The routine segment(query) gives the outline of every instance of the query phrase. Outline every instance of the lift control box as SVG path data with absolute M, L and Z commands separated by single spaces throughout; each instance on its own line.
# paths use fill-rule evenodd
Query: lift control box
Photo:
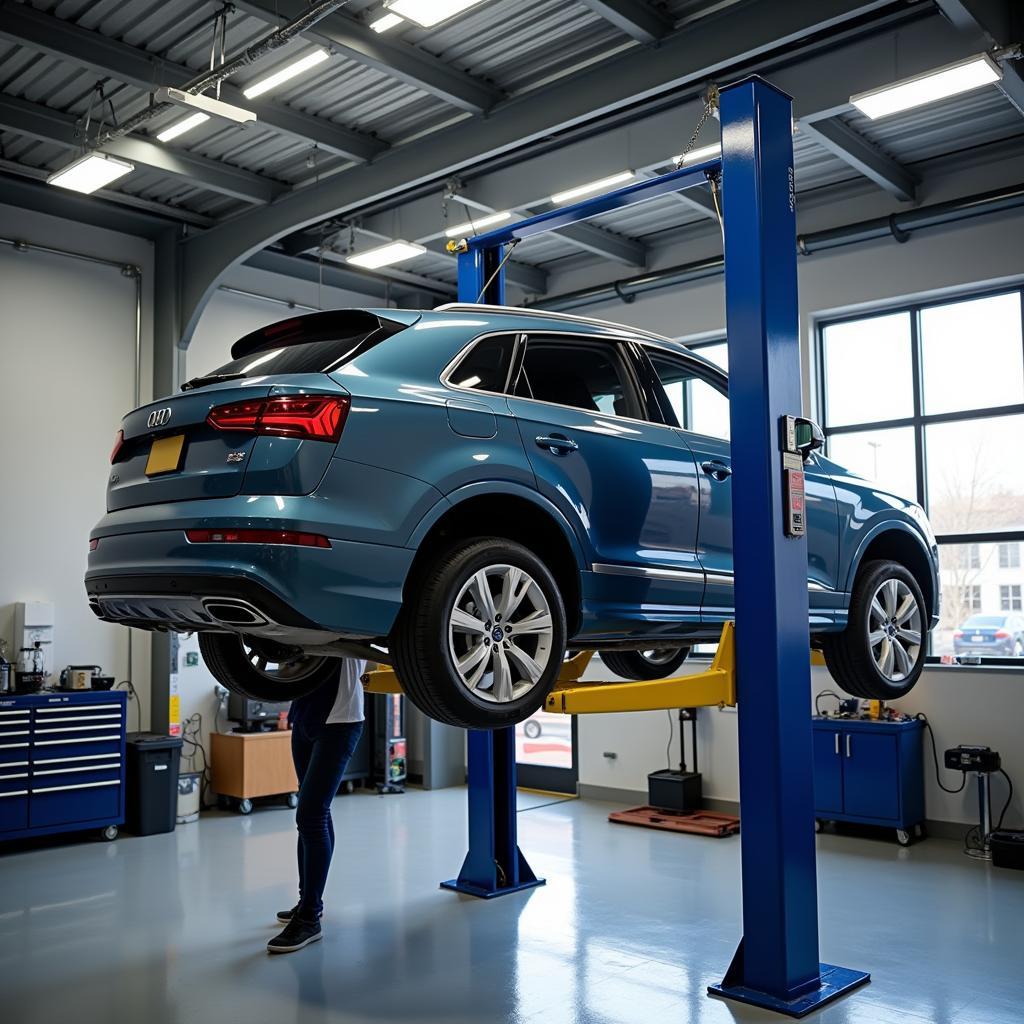
M 780 446 L 782 450 L 782 465 L 784 514 L 783 525 L 785 535 L 789 537 L 802 537 L 806 531 L 806 509 L 804 463 L 798 444 L 798 417 L 784 415 L 780 422 Z

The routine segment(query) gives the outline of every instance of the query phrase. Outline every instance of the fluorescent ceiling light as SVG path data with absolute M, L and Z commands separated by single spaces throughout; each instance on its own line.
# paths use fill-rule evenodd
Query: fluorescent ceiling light
M 347 262 L 354 265 L 368 269 L 376 269 L 410 259 L 425 252 L 425 246 L 400 240 L 388 243 L 378 247 L 356 254 L 347 257 Z
M 695 149 L 684 155 L 680 154 L 672 157 L 672 162 L 686 164 L 708 160 L 712 159 L 721 155 L 721 143 L 716 143 Z
M 850 97 L 850 102 L 869 118 L 875 119 L 920 106 L 994 83 L 1002 77 L 1001 69 L 987 54 L 981 54 L 953 64 L 945 66 L 882 88 Z
M 386 5 L 389 10 L 423 27 L 429 28 L 458 14 L 483 1 L 481 0 L 388 0 Z
M 318 47 L 292 62 L 280 68 L 271 74 L 257 81 L 243 90 L 243 95 L 250 99 L 259 96 L 300 75 L 328 59 L 329 53 L 324 49 Z
M 194 110 L 242 124 L 257 120 L 255 112 L 202 94 L 192 94 L 176 88 L 162 87 L 156 91 L 156 102 L 167 102 L 190 110 Z
M 630 169 L 617 174 L 566 190 L 555 194 L 550 197 L 553 204 L 560 204 L 597 192 L 605 191 L 616 185 L 625 183 L 634 179 L 635 173 Z
M 509 220 L 512 215 L 508 210 L 495 213 L 484 215 L 471 222 L 467 222 L 445 229 L 445 235 L 449 238 L 460 238 L 469 234 L 477 234 L 481 228 L 492 226 Z
M 378 33 L 383 33 L 400 24 L 403 22 L 403 18 L 394 13 L 388 13 L 369 23 L 369 27 Z
M 187 132 L 210 119 L 209 115 L 199 111 L 173 124 L 157 134 L 156 138 L 162 142 L 167 142 Z
M 92 193 L 129 173 L 134 170 L 134 164 L 99 152 L 94 152 L 85 155 L 46 178 L 49 184 L 86 194 Z

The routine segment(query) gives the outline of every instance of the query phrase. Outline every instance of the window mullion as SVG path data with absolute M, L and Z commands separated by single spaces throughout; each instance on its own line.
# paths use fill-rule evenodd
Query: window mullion
M 923 409 L 922 356 L 920 322 L 920 307 L 910 309 L 911 355 L 915 457 L 917 482 L 917 502 L 927 510 L 927 483 L 925 433 L 922 421 Z

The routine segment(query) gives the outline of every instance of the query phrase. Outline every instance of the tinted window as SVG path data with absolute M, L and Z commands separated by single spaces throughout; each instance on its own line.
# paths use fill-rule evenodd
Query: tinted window
M 477 343 L 463 358 L 447 378 L 450 384 L 458 387 L 500 393 L 505 391 L 507 383 L 514 342 L 511 336 L 485 338 Z
M 665 391 L 678 425 L 684 429 L 712 437 L 728 440 L 730 435 L 729 404 L 727 395 L 721 387 L 700 375 L 693 365 L 648 348 L 648 354 L 655 371 Z
M 405 329 L 405 325 L 359 310 L 338 310 L 311 314 L 271 324 L 235 342 L 232 348 L 233 359 L 209 374 L 236 374 L 245 377 L 294 373 L 329 372 L 362 355 L 388 337 Z
M 627 381 L 624 367 L 612 346 L 550 341 L 530 338 L 514 393 L 521 396 L 589 411 L 637 418 L 637 405 Z

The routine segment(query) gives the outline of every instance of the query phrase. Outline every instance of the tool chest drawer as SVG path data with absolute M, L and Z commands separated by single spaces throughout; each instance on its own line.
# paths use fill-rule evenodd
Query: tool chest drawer
M 118 691 L 70 693 L 42 693 L 0 699 L 0 839 L 95 827 L 99 829 L 122 824 L 124 817 L 126 694 Z

